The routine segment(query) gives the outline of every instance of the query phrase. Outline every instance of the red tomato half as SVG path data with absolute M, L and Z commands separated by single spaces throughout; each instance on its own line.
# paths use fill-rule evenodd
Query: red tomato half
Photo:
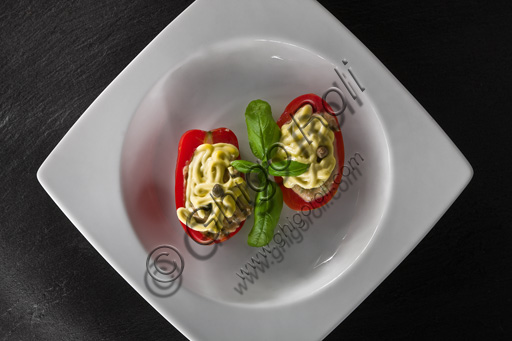
M 283 193 L 283 199 L 287 206 L 294 210 L 301 211 L 305 209 L 312 209 L 321 207 L 331 200 L 338 188 L 341 181 L 344 158 L 344 147 L 342 135 L 340 130 L 334 131 L 335 139 L 335 150 L 338 169 L 335 175 L 333 183 L 327 193 L 321 197 L 317 197 L 310 202 L 304 200 L 290 188 L 285 188 L 281 177 L 275 177 Z M 306 94 L 296 98 L 290 102 L 277 122 L 280 129 L 284 124 L 289 123 L 292 119 L 291 117 L 303 106 L 308 104 L 312 106 L 314 113 L 328 112 L 335 118 L 338 128 L 339 124 L 332 108 L 320 97 L 314 94 Z
M 195 130 L 190 130 L 184 133 L 181 138 L 179 144 L 178 156 L 175 173 L 175 194 L 176 208 L 185 207 L 186 197 L 186 190 L 183 170 L 186 165 L 187 161 L 190 162 L 197 147 L 203 144 L 228 143 L 233 145 L 239 149 L 238 141 L 236 135 L 230 130 L 226 128 L 219 128 L 211 131 Z M 245 221 L 243 221 L 237 229 L 228 235 L 220 239 L 214 241 L 204 235 L 202 232 L 194 230 L 188 227 L 180 221 L 181 225 L 190 237 L 200 244 L 219 243 L 228 239 L 237 233 L 242 227 Z

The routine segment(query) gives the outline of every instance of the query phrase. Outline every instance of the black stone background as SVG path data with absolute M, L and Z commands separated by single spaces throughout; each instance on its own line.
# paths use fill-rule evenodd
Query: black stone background
M 460 1 L 333 1 L 321 0 L 322 4 L 353 32 L 394 74 L 442 127 L 474 167 L 474 178 L 459 198 L 412 253 L 349 317 L 328 336 L 326 340 L 439 339 L 512 339 L 511 220 L 511 120 L 512 8 L 509 1 Z M 115 1 L 22 1 L 5 0 L 0 3 L 0 195 L 1 199 L 0 258 L 0 340 L 182 340 L 186 339 L 126 283 L 79 233 L 36 181 L 36 172 L 39 166 L 68 130 L 99 94 L 160 31 L 188 6 L 191 1 L 125 0 Z M 246 321 L 248 333 L 257 333 L 259 321 Z

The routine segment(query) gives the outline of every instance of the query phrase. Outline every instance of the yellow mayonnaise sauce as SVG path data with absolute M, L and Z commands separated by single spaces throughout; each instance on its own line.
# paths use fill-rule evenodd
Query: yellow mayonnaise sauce
M 240 197 L 244 200 L 249 197 L 245 180 L 239 176 L 237 177 L 225 176 L 225 173 L 231 174 L 235 171 L 229 164 L 238 157 L 239 153 L 238 149 L 233 145 L 225 143 L 218 143 L 216 144 L 201 144 L 195 151 L 193 157 L 188 166 L 188 171 L 186 181 L 186 194 L 185 207 L 178 208 L 177 214 L 180 221 L 192 229 L 203 232 L 210 232 L 217 233 L 223 228 L 222 224 L 225 218 L 230 219 L 237 207 L 236 199 Z M 212 189 L 215 184 L 221 185 L 224 192 L 223 196 L 219 198 L 215 197 L 212 193 Z M 195 210 L 201 208 L 195 212 L 201 219 L 207 217 L 203 223 L 197 222 L 195 218 L 191 216 Z
M 308 189 L 319 187 L 329 178 L 335 166 L 336 160 L 334 154 L 334 142 L 335 138 L 333 130 L 329 126 L 327 121 L 320 115 L 314 114 L 311 105 L 305 105 L 297 111 L 289 123 L 285 124 L 281 127 L 281 137 L 280 141 L 287 152 L 291 160 L 311 165 L 305 173 L 298 176 L 283 177 L 283 183 L 285 187 L 290 188 L 297 184 L 303 188 Z M 316 152 L 319 146 L 325 146 L 328 150 L 328 156 L 317 162 L 317 156 Z M 281 160 L 285 160 L 287 156 L 283 149 L 277 148 L 277 158 Z M 301 129 L 307 137 L 307 139 L 303 136 Z

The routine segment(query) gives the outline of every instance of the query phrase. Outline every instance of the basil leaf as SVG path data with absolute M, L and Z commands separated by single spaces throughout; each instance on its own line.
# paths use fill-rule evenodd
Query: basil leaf
M 231 162 L 231 166 L 232 166 L 237 170 L 242 173 L 249 173 L 254 171 L 259 173 L 262 169 L 262 167 L 261 166 L 255 163 L 249 161 L 243 160 L 235 160 Z
M 248 237 L 248 244 L 253 247 L 261 247 L 267 245 L 273 238 L 275 228 L 278 223 L 283 205 L 283 196 L 280 188 L 274 182 L 269 181 L 265 189 L 257 193 L 254 214 L 254 225 Z
M 251 150 L 256 157 L 261 160 L 266 161 L 268 150 L 273 144 L 279 142 L 281 133 L 279 128 L 273 119 L 270 105 L 266 102 L 262 100 L 255 100 L 250 102 L 246 110 L 245 115 L 246 122 L 248 133 L 248 137 Z M 275 154 L 277 148 L 273 148 L 270 154 Z M 269 155 L 268 158 L 269 159 L 274 155 Z
M 277 176 L 297 176 L 302 174 L 308 170 L 310 165 L 290 160 L 283 160 L 285 161 L 274 162 L 269 166 L 268 171 L 270 175 Z

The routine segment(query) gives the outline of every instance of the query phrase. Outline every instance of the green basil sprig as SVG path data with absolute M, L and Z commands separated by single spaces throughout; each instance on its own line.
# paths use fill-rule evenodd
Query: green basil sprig
M 283 160 L 285 161 L 274 162 L 269 166 L 268 171 L 270 175 L 277 176 L 297 176 L 302 174 L 309 169 L 310 164 L 304 164 L 296 161 L 290 160 Z
M 250 102 L 246 110 L 245 115 L 246 123 L 248 131 L 248 137 L 251 150 L 256 157 L 264 162 L 267 162 L 267 155 L 269 148 L 280 140 L 280 130 L 273 118 L 270 105 L 266 102 L 262 100 L 255 100 Z M 272 154 L 277 150 L 274 148 Z M 270 159 L 274 155 L 269 155 Z
M 269 185 L 265 187 L 263 191 L 257 193 L 256 198 L 256 202 L 254 212 L 254 225 L 248 237 L 248 245 L 255 247 L 259 247 L 267 245 L 273 238 L 275 228 L 278 223 L 283 205 L 283 195 L 281 189 L 277 186 L 275 182 L 269 182 Z
M 260 185 L 265 184 L 257 189 L 254 213 L 254 224 L 248 237 L 248 245 L 255 247 L 259 247 L 267 245 L 273 237 L 275 228 L 278 223 L 283 205 L 283 197 L 281 189 L 274 182 L 269 180 L 267 172 L 274 176 L 297 176 L 307 171 L 310 165 L 291 160 L 287 160 L 269 163 L 277 150 L 276 146 L 279 142 L 281 133 L 279 128 L 273 118 L 270 105 L 262 100 L 253 100 L 247 107 L 245 114 L 249 143 L 252 153 L 262 161 L 262 165 L 244 160 L 235 160 L 231 164 L 234 168 L 243 173 L 257 173 Z
M 242 173 L 250 173 L 254 171 L 258 171 L 260 169 L 258 164 L 249 161 L 243 160 L 235 160 L 231 162 L 231 165 L 237 170 Z

